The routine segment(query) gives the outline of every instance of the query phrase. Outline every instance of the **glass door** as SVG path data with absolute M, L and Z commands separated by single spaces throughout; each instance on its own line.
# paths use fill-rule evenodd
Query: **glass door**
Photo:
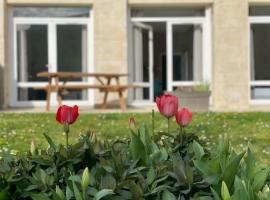
M 46 78 L 44 79 L 37 77 L 37 73 L 44 71 L 57 72 L 57 71 L 72 72 L 92 72 L 92 67 L 91 45 L 90 38 L 92 34 L 89 29 L 89 19 L 41 18 L 42 19 L 33 18 L 29 19 L 23 18 L 18 19 L 14 19 L 14 46 L 14 71 L 11 78 L 11 106 L 22 106 L 45 105 L 46 93 L 44 90 L 34 89 L 39 86 L 46 86 L 48 83 Z M 89 90 L 79 91 L 67 91 L 63 96 L 64 103 L 67 101 L 72 101 L 72 103 L 78 103 L 88 105 L 93 105 L 93 100 L 91 97 Z M 93 80 L 86 78 L 80 78 L 78 79 L 70 80 L 68 84 L 75 84 L 88 83 Z M 57 105 L 56 94 L 52 94 L 51 101 L 51 105 Z
M 48 24 L 16 24 L 16 42 L 17 52 L 15 61 L 17 64 L 16 72 L 15 76 L 17 80 L 18 84 L 17 93 L 17 97 L 18 101 L 45 100 L 46 96 L 45 92 L 41 90 L 34 90 L 32 86 L 45 84 L 46 78 L 44 81 L 36 76 L 38 72 L 43 71 L 47 71 L 48 57 Z
M 142 23 L 134 22 L 132 28 L 132 33 L 133 39 L 132 37 L 133 46 L 132 44 L 133 50 L 132 48 L 133 54 L 133 68 L 132 72 L 133 84 L 139 87 L 135 88 L 133 94 L 132 93 L 134 103 L 147 102 L 153 102 L 153 45 L 153 31 L 151 26 L 147 24 Z
M 173 91 L 176 87 L 183 86 L 191 86 L 200 83 L 204 81 L 204 61 L 203 54 L 204 28 L 203 23 L 196 22 L 192 23 L 184 22 L 172 22 L 168 24 L 168 34 L 167 53 L 168 57 L 167 64 L 168 75 L 167 73 L 168 87 L 168 91 Z
M 66 72 L 64 71 L 73 72 L 87 72 L 87 36 L 87 25 L 81 24 L 61 24 L 57 26 L 57 71 Z M 87 90 L 79 91 L 81 90 L 73 90 L 75 91 L 70 91 L 63 96 L 63 100 L 87 100 Z M 87 81 L 87 78 L 79 78 L 71 81 L 78 82 L 82 82 Z

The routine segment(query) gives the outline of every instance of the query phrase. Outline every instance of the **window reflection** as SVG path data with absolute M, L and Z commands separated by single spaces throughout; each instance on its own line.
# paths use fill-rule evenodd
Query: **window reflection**
M 18 7 L 14 8 L 13 16 L 16 17 L 89 17 L 89 8 L 84 7 L 79 8 L 75 8 L 57 7 Z

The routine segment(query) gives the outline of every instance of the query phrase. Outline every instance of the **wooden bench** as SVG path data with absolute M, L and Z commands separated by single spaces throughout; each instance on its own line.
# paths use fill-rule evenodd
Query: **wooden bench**
M 33 87 L 33 89 L 38 90 L 45 90 L 47 94 L 46 101 L 47 101 L 46 110 L 49 111 L 50 107 L 51 92 L 57 92 L 57 100 L 59 105 L 63 104 L 62 103 L 62 98 L 65 93 L 70 90 L 96 89 L 97 89 L 101 92 L 104 92 L 104 97 L 102 105 L 102 109 L 107 107 L 107 100 L 109 92 L 114 92 L 118 93 L 119 97 L 119 103 L 122 111 L 126 111 L 126 105 L 124 97 L 123 92 L 131 88 L 135 88 L 135 85 L 121 85 L 119 81 L 119 76 L 127 76 L 124 74 L 115 74 L 93 73 L 85 73 L 63 72 L 56 72 L 52 73 L 46 72 L 42 72 L 37 75 L 40 77 L 48 77 L 49 81 L 47 86 L 41 86 Z M 81 84 L 73 84 L 67 83 L 67 81 L 76 78 L 84 77 L 89 76 L 96 78 L 100 84 L 87 84 L 89 83 Z M 116 78 L 116 85 L 111 85 L 111 79 Z M 64 78 L 64 81 L 61 85 L 59 82 L 59 78 Z M 105 84 L 100 78 L 104 78 L 108 81 Z M 56 79 L 53 83 L 52 79 Z

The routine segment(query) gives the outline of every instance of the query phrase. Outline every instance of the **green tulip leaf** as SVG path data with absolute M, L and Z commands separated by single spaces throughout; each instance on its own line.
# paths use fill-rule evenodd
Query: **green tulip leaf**
M 153 184 L 152 183 L 155 179 L 156 178 L 156 174 L 154 169 L 152 166 L 147 173 L 147 177 L 146 181 L 147 185 Z
M 217 192 L 211 187 L 211 191 L 214 197 L 214 200 L 221 200 L 221 199 Z
M 221 191 L 222 200 L 231 200 L 230 194 L 226 184 L 223 180 L 222 184 Z
M 245 153 L 246 152 L 244 152 L 240 154 L 235 156 L 231 159 L 229 163 L 226 167 L 222 175 L 222 180 L 224 180 L 226 184 L 226 186 L 230 189 L 232 187 L 237 171 L 239 167 L 240 162 L 243 157 Z
M 43 194 L 32 194 L 30 195 L 33 200 L 50 200 L 50 198 Z
M 267 169 L 262 170 L 255 175 L 254 180 L 252 184 L 252 187 L 255 192 L 257 192 L 261 190 L 265 184 L 265 183 L 270 171 L 270 168 L 265 168 Z
M 139 137 L 139 136 L 136 135 L 132 133 L 132 136 L 130 146 L 130 150 L 132 155 L 134 159 L 134 160 L 141 159 L 143 163 L 146 163 L 147 161 L 147 155 L 145 147 L 143 143 Z
M 116 181 L 115 179 L 111 174 L 107 173 L 106 172 L 105 176 L 102 176 L 101 181 L 101 188 L 104 189 L 109 189 L 114 190 L 116 187 Z
M 195 156 L 195 157 L 197 160 L 201 160 L 201 159 L 205 154 L 203 147 L 196 141 L 194 139 L 193 144 L 193 148 Z
M 56 145 L 48 134 L 44 133 L 43 134 L 44 136 L 52 149 L 54 149 L 55 152 L 57 148 Z
M 177 200 L 177 199 L 174 194 L 173 194 L 167 190 L 165 190 L 162 194 L 162 200 Z
M 83 199 L 79 190 L 75 182 L 74 181 L 72 182 L 74 195 L 76 199 L 77 200 L 83 200 Z
M 99 200 L 103 198 L 104 197 L 108 196 L 109 195 L 113 195 L 114 194 L 113 190 L 109 189 L 104 189 L 100 191 L 95 194 L 94 199 L 95 200 Z

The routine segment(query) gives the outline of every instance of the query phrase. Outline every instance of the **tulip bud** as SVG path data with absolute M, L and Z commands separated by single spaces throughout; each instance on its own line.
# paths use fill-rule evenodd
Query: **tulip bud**
M 96 133 L 97 132 L 93 131 L 91 133 L 91 138 L 90 138 L 92 143 L 97 143 L 97 138 Z
M 134 117 L 132 117 L 134 116 L 130 117 L 129 122 L 129 126 L 131 129 L 135 129 L 136 127 L 136 121 Z
M 82 188 L 85 194 L 85 192 L 90 182 L 90 179 L 88 167 L 86 167 L 83 172 L 81 183 Z
M 62 200 L 65 200 L 65 196 L 63 192 L 59 187 L 57 184 L 56 189 L 56 193 L 58 197 Z
M 37 141 L 33 140 L 32 139 L 30 147 L 30 151 L 31 155 L 35 155 L 36 153 L 36 142 Z

